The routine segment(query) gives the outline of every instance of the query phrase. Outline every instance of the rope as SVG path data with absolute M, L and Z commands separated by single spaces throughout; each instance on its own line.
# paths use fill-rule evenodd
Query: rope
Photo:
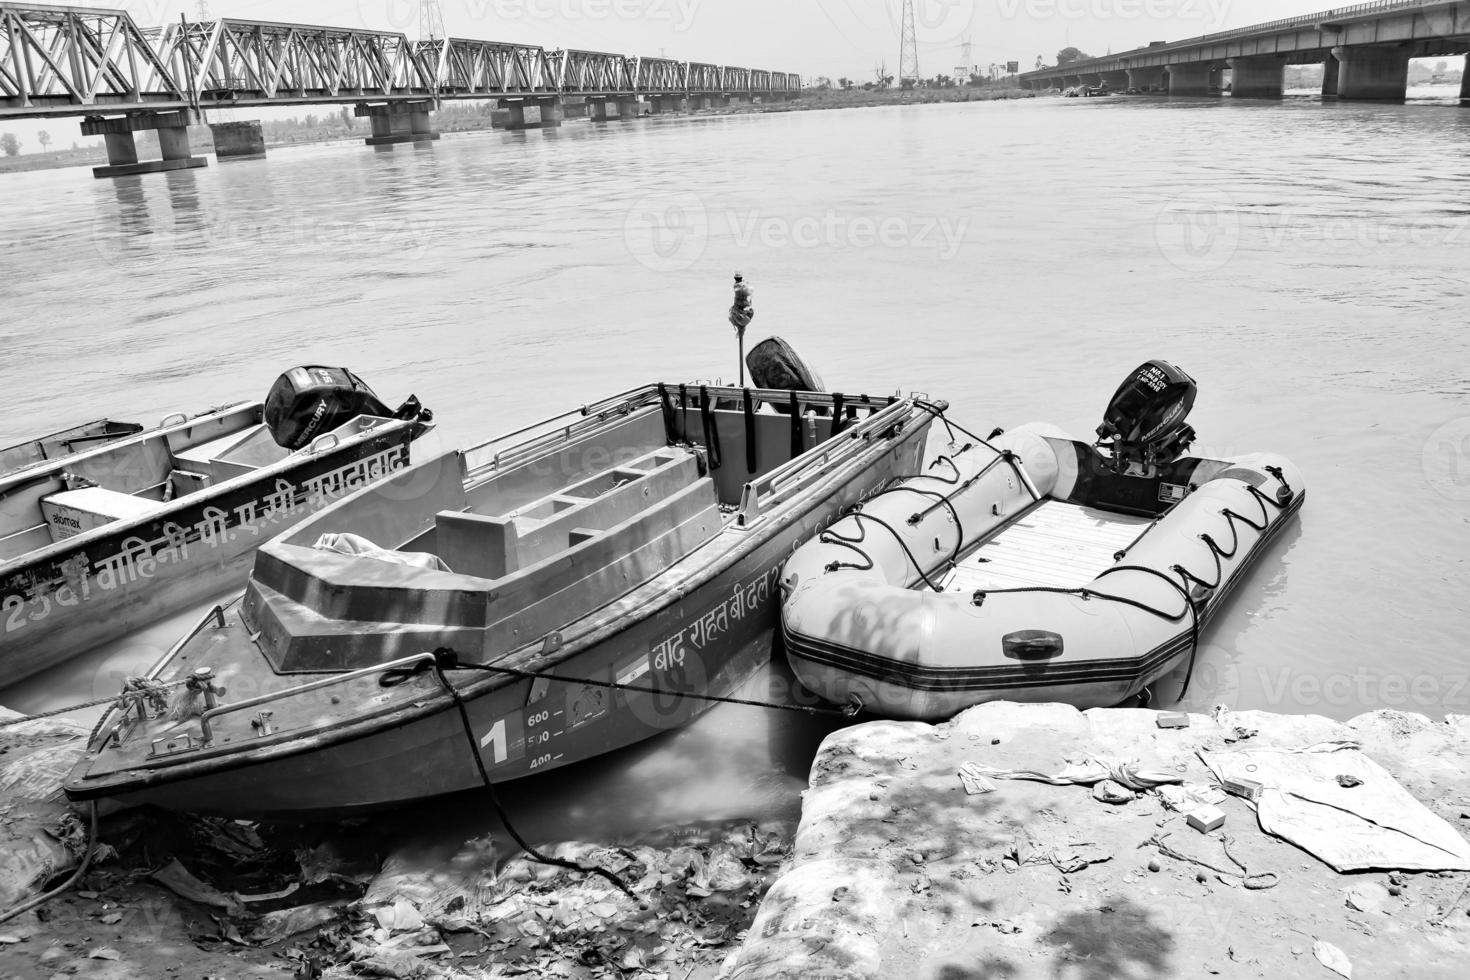
M 93 854 L 96 840 L 98 816 L 96 802 L 92 800 L 89 804 L 90 817 L 88 833 L 82 858 L 77 868 L 65 882 L 56 888 L 8 910 L 0 911 L 0 925 L 30 910 L 38 907 L 61 895 L 75 885 L 89 867 Z
M 484 765 L 462 697 L 445 675 L 445 666 L 440 664 L 438 651 L 433 666 L 438 680 L 453 700 L 458 712 L 471 755 L 497 815 L 515 842 L 530 858 L 538 863 L 559 867 L 583 874 L 597 874 L 611 883 L 636 903 L 641 901 L 638 897 L 618 875 L 604 868 L 582 865 L 576 862 L 543 854 L 523 838 L 515 828 L 499 799 L 494 784 Z
M 871 556 L 856 546 L 866 541 L 867 533 L 861 521 L 865 520 L 870 521 L 889 531 L 897 541 L 908 559 L 914 566 L 924 583 L 934 592 L 943 592 L 942 588 L 931 580 L 909 548 L 899 531 L 882 519 L 868 514 L 856 508 L 851 515 L 862 533 L 858 538 L 846 538 L 832 530 L 824 531 L 819 540 L 823 543 L 836 544 L 851 549 L 864 557 L 868 563 L 865 567 L 846 563 L 834 562 L 828 565 L 826 571 L 831 572 L 844 567 L 862 571 L 871 570 L 874 566 Z
M 1222 835 L 1220 839 L 1226 857 L 1240 869 L 1236 871 L 1230 871 L 1182 853 L 1165 843 L 1168 833 L 1150 838 L 1138 847 L 1156 846 L 1161 853 L 1171 858 L 1206 868 L 1222 876 L 1240 877 L 1245 888 L 1249 890 L 1269 890 L 1279 884 L 1279 876 L 1275 873 L 1269 872 L 1253 875 L 1249 874 L 1248 867 L 1231 853 L 1229 846 L 1231 840 L 1230 836 Z
M 523 680 L 544 680 L 567 684 L 638 693 L 669 696 L 707 702 L 792 711 L 818 716 L 852 717 L 855 711 L 771 702 L 654 688 L 625 683 L 604 681 L 484 664 L 470 664 L 459 661 L 457 653 L 451 649 L 442 648 L 434 653 L 441 659 L 454 658 L 445 664 L 445 669 L 476 671 L 498 674 Z M 413 667 L 388 670 L 379 679 L 380 686 L 393 687 L 429 669 L 429 664 L 421 663 Z
M 107 704 L 119 705 L 125 699 L 134 692 L 129 691 L 120 696 L 111 696 L 21 717 L 0 721 L 0 728 L 4 728 L 35 720 L 43 719 L 75 711 Z M 166 687 L 176 686 L 185 682 L 181 680 L 162 685 Z

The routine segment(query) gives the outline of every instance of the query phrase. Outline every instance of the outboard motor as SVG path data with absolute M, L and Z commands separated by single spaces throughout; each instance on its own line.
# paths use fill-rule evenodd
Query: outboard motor
M 1193 406 L 1197 393 L 1197 383 L 1180 368 L 1161 360 L 1153 360 L 1136 369 L 1115 394 L 1098 429 L 1099 445 L 1110 449 L 1116 471 L 1121 474 L 1152 475 L 1156 467 L 1166 465 L 1178 459 L 1195 440 L 1195 431 L 1185 421 Z
M 801 360 L 792 347 L 780 337 L 770 337 L 753 347 L 746 357 L 752 385 L 757 388 L 772 390 L 821 392 L 825 390 L 819 376 Z M 775 409 L 785 412 L 789 407 L 776 404 Z
M 361 415 L 368 415 L 417 421 L 427 426 L 434 416 L 413 395 L 396 411 L 389 409 L 365 382 L 348 369 L 317 366 L 304 366 L 291 369 L 280 376 L 273 385 L 264 403 L 264 420 L 277 444 L 292 451 L 306 447 L 319 435 L 329 432 Z

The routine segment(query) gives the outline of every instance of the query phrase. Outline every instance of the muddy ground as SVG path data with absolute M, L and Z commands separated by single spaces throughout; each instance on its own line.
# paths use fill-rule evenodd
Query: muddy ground
M 790 855 L 794 825 L 735 823 L 677 829 L 617 844 L 559 844 L 552 856 L 608 871 L 631 895 L 606 878 L 531 861 L 500 838 L 467 839 L 449 861 L 426 864 L 417 854 L 396 852 L 394 841 L 371 821 L 297 827 L 252 824 L 138 809 L 101 818 L 98 857 L 73 889 L 36 910 L 0 924 L 0 980 L 71 977 L 105 980 L 262 980 L 372 976 L 475 979 L 506 976 L 696 980 L 712 978 L 742 939 L 768 886 Z M 84 848 L 85 822 L 58 797 L 59 779 L 79 753 L 84 731 L 49 720 L 0 730 L 0 910 L 68 877 Z

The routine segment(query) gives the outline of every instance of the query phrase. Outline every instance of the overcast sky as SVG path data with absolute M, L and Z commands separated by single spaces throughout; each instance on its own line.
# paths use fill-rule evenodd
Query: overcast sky
M 443 19 L 451 36 L 520 42 L 692 60 L 867 81 L 881 61 L 894 76 L 898 73 L 902 0 L 442 0 Z M 1029 70 L 1040 55 L 1049 63 L 1069 43 L 1095 55 L 1137 47 L 1155 40 L 1175 40 L 1331 8 L 1328 0 L 915 0 L 920 70 L 926 76 L 952 72 L 963 62 L 962 42 L 971 39 L 971 64 L 986 66 L 1014 60 Z M 205 0 L 209 16 L 364 27 L 420 35 L 420 0 Z M 90 6 L 127 8 L 141 27 L 200 16 L 197 0 L 133 0 L 120 4 L 96 0 Z M 35 150 L 35 131 L 47 127 L 60 147 L 80 139 L 75 119 L 58 119 L 39 124 L 21 120 L 0 123 Z

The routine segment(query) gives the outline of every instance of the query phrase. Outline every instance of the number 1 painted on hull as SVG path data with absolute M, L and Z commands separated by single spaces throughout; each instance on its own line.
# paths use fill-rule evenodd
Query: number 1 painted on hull
M 487 734 L 479 740 L 482 748 L 493 747 L 493 764 L 499 765 L 507 761 L 508 757 L 506 726 L 506 721 L 502 718 L 495 723 Z

